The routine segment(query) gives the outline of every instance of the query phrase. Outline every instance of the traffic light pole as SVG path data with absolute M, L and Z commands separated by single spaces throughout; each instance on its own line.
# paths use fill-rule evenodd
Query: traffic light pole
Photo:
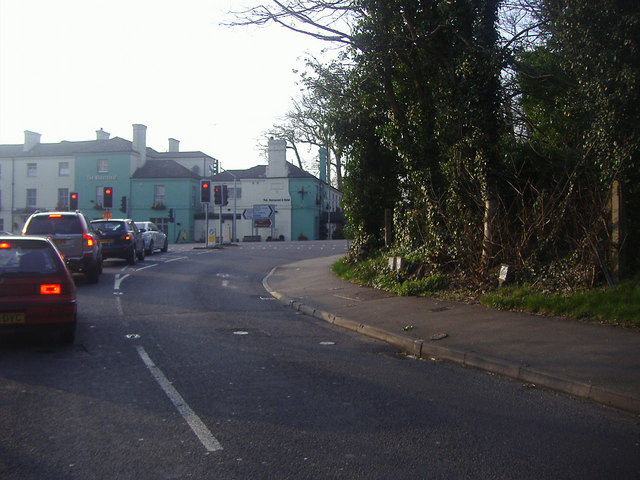
M 205 209 L 206 230 L 205 233 L 205 247 L 209 249 L 209 222 L 208 207 L 208 203 L 204 203 Z
M 219 242 L 218 242 L 221 246 L 223 242 L 222 225 L 222 204 L 220 204 L 219 207 Z

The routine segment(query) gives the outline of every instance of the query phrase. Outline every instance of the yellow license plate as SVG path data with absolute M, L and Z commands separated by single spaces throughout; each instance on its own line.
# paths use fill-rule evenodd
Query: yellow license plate
M 65 245 L 66 245 L 66 240 L 62 239 L 57 239 L 56 241 L 55 239 L 55 244 L 60 246 Z
M 25 313 L 0 313 L 0 324 L 20 324 L 25 323 Z
M 109 239 L 105 239 L 107 240 L 100 240 L 100 243 L 103 244 L 109 244 L 113 243 L 113 240 Z

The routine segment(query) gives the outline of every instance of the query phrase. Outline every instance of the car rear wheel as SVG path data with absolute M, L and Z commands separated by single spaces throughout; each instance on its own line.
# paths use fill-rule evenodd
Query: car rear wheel
M 146 255 L 152 255 L 154 251 L 154 244 L 153 240 L 151 240 L 149 246 L 149 247 L 146 253 L 148 254 Z
M 137 256 L 138 260 L 143 261 L 145 257 L 145 252 L 144 245 L 142 245 L 139 252 L 137 252 Z
M 136 262 L 136 256 L 135 247 L 132 246 L 129 250 L 127 254 L 127 260 L 130 265 L 134 265 Z
M 167 252 L 168 250 L 168 239 L 165 239 L 164 245 L 163 246 L 161 250 L 163 251 L 161 252 Z
M 72 344 L 75 339 L 76 323 L 76 319 L 70 324 L 66 325 L 59 330 L 58 336 L 60 343 L 67 344 Z
M 89 265 L 85 273 L 88 280 L 88 282 L 93 284 L 98 283 L 101 270 L 101 266 L 99 265 L 97 261 L 90 265 Z

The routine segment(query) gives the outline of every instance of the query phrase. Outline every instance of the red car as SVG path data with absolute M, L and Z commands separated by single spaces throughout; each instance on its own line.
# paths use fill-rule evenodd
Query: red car
M 61 341 L 65 343 L 73 343 L 75 336 L 77 305 L 76 287 L 60 253 L 49 239 L 41 237 L 0 236 L 0 331 L 14 331 L 34 329 L 47 329 L 57 332 Z

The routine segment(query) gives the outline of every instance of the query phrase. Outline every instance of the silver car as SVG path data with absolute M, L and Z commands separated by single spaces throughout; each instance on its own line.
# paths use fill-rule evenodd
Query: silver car
M 147 255 L 151 255 L 158 249 L 166 253 L 168 249 L 168 239 L 166 234 L 162 231 L 152 222 L 135 222 L 136 225 L 142 233 L 144 244 L 145 252 Z
M 103 263 L 101 243 L 91 224 L 81 212 L 42 212 L 32 214 L 25 223 L 22 234 L 27 235 L 43 236 L 51 239 L 61 252 L 68 267 L 71 272 L 81 272 L 86 275 L 90 283 L 97 283 L 101 272 Z

